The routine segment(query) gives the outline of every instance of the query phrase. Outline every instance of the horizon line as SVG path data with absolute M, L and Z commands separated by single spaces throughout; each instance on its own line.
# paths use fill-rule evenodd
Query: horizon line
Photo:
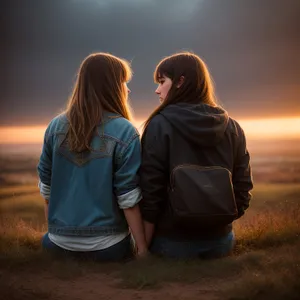
M 238 122 L 245 132 L 247 140 L 260 140 L 264 139 L 271 140 L 296 140 L 300 138 L 300 116 L 296 117 L 286 118 L 277 118 L 241 119 Z M 38 144 L 42 142 L 47 125 L 20 125 L 16 126 L 0 126 L 0 145 L 9 144 Z M 132 123 L 141 134 L 143 130 L 142 123 L 146 120 L 138 119 L 133 119 Z
M 289 116 L 276 116 L 256 117 L 258 118 L 252 117 L 246 117 L 248 118 L 240 117 L 242 118 L 233 117 L 233 119 L 239 122 L 244 122 L 264 120 L 265 121 L 272 120 L 295 119 L 299 119 L 300 115 L 291 115 Z M 26 124 L 27 123 L 21 124 L 15 124 L 11 125 L 7 124 L 0 124 L 0 128 L 7 128 L 26 127 L 43 127 L 47 126 L 54 117 L 48 120 L 48 122 L 42 123 L 30 124 L 32 123 Z M 141 119 L 143 118 L 136 118 L 134 116 L 130 122 L 135 123 L 141 124 L 146 121 L 147 118 Z M 231 115 L 228 116 L 231 117 Z

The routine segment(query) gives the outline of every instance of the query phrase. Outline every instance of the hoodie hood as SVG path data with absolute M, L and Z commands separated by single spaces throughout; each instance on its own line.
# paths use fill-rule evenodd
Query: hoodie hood
M 227 112 L 223 109 L 219 107 L 214 107 L 204 104 L 193 104 L 181 103 L 174 105 L 169 105 L 160 112 L 168 121 L 178 133 L 179 133 L 188 141 L 199 146 L 213 146 L 219 143 L 223 138 L 228 125 L 229 118 Z

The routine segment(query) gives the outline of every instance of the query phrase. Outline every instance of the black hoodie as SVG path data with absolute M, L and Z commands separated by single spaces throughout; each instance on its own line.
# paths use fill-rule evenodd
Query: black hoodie
M 183 104 L 179 104 L 177 105 L 170 105 L 164 109 L 161 113 L 174 128 L 174 130 L 184 137 L 187 141 L 195 146 L 202 147 L 208 147 L 217 145 L 224 137 L 228 125 L 229 119 L 227 112 L 221 108 L 208 106 L 203 104 L 199 105 Z
M 144 220 L 156 224 L 156 233 L 171 236 L 181 235 L 178 231 L 174 232 L 170 219 L 168 209 L 168 198 L 167 193 L 169 182 L 170 174 L 174 167 L 185 163 L 207 166 L 223 166 L 232 172 L 232 179 L 238 211 L 238 217 L 242 216 L 248 207 L 251 196 L 250 191 L 253 187 L 250 164 L 250 159 L 243 130 L 236 121 L 229 117 L 226 111 L 219 107 L 213 107 L 203 104 L 190 104 L 182 103 L 174 105 L 169 105 L 151 120 L 142 137 L 142 162 L 140 170 L 140 181 L 143 197 L 140 206 Z M 202 232 L 189 233 L 196 237 L 202 236 L 206 237 L 227 234 L 233 227 L 229 225 L 223 228 L 210 228 Z

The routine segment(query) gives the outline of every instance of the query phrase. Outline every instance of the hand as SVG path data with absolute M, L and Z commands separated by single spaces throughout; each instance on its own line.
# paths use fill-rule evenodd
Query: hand
M 148 248 L 146 247 L 142 247 L 144 248 L 137 248 L 136 250 L 136 254 L 137 258 L 144 258 L 148 256 L 149 254 Z

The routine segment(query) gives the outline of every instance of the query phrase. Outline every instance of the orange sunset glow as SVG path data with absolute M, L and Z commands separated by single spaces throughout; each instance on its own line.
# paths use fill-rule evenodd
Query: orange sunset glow
M 281 118 L 263 119 L 241 120 L 239 122 L 246 134 L 248 139 L 293 139 L 300 138 L 300 117 L 294 117 L 290 118 Z M 46 126 L 9 126 L 5 127 L 0 127 L 0 144 L 36 144 L 42 142 Z M 142 130 L 142 125 L 143 121 L 137 119 L 134 123 L 141 133 Z

